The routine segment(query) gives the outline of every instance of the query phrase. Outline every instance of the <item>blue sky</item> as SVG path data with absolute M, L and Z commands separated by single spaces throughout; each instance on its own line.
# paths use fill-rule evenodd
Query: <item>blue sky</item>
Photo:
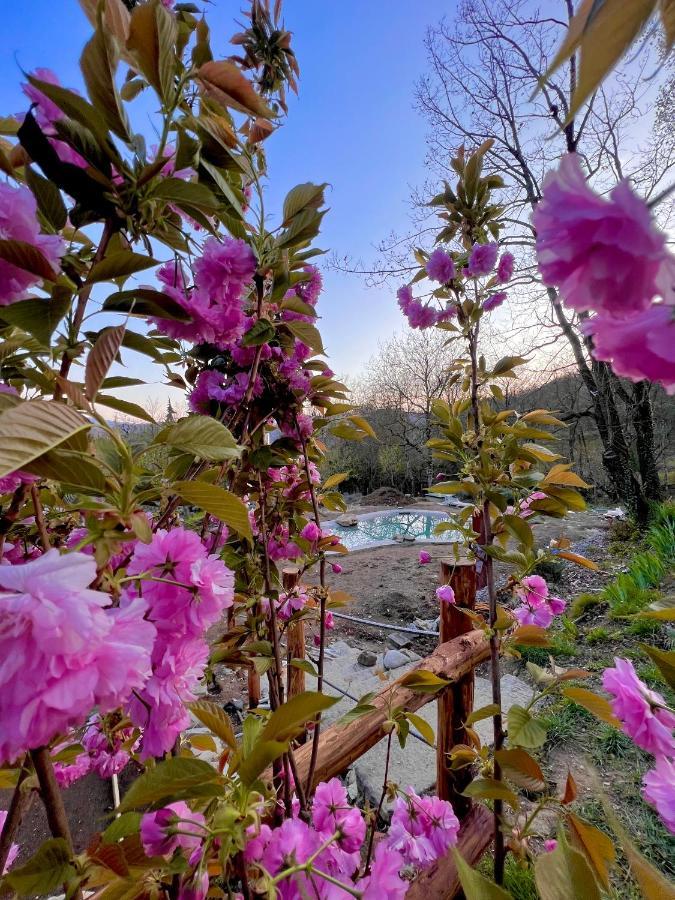
M 330 208 L 319 243 L 321 248 L 368 261 L 374 256 L 372 246 L 391 231 L 406 229 L 409 186 L 424 180 L 425 125 L 413 108 L 413 85 L 425 67 L 423 40 L 426 28 L 454 10 L 456 0 L 344 0 L 338 3 L 323 0 L 285 0 L 285 23 L 294 33 L 294 45 L 301 67 L 300 96 L 292 101 L 288 122 L 267 144 L 270 175 L 269 209 L 279 208 L 287 190 L 300 181 L 330 182 L 327 200 Z M 78 57 L 91 29 L 76 0 L 30 0 L 29 4 L 7 4 L 3 11 L 3 52 L 0 62 L 0 109 L 5 113 L 19 112 L 27 106 L 20 89 L 21 68 L 29 70 L 41 65 L 54 69 L 66 86 L 80 87 Z M 357 374 L 381 341 L 403 326 L 391 288 L 367 289 L 358 277 L 328 272 L 320 310 L 323 316 L 322 329 L 332 365 L 339 374 Z M 229 0 L 216 0 L 206 9 L 216 57 L 233 51 L 228 42 L 242 3 Z M 146 396 L 166 397 L 167 391 L 158 385 L 126 390 L 123 395 L 138 402 Z M 144 130 L 144 122 L 135 120 L 135 128 Z

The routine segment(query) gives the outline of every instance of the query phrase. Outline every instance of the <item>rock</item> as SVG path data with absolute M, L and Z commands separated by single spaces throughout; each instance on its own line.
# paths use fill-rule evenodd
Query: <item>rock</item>
M 412 641 L 412 636 L 401 632 L 391 632 L 387 638 L 387 643 L 389 647 L 400 650 L 411 647 Z
M 390 670 L 398 668 L 402 666 L 409 665 L 412 661 L 419 660 L 419 656 L 411 651 L 405 651 L 394 649 L 388 649 L 383 656 L 383 665 L 386 670 Z
M 348 770 L 345 780 L 345 784 L 348 798 L 350 802 L 355 803 L 358 799 L 359 794 L 358 789 L 358 785 L 355 771 L 353 767 Z
M 340 515 L 336 520 L 337 524 L 343 527 L 354 527 L 358 525 L 358 518 L 353 515 Z
M 367 650 L 363 650 L 359 655 L 357 659 L 358 664 L 365 667 L 372 667 L 376 665 L 377 661 L 377 656 L 374 652 Z

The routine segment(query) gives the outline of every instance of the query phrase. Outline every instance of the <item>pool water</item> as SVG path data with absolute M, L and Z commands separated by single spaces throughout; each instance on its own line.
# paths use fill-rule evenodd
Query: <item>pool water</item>
M 344 527 L 334 522 L 324 523 L 324 530 L 338 536 L 342 544 L 349 550 L 357 550 L 377 546 L 394 545 L 396 535 L 412 537 L 419 542 L 448 542 L 458 539 L 458 533 L 446 530 L 440 534 L 434 534 L 434 528 L 439 522 L 448 520 L 448 516 L 441 512 L 433 512 L 410 510 L 397 510 L 389 512 L 368 513 L 360 516 L 357 526 Z

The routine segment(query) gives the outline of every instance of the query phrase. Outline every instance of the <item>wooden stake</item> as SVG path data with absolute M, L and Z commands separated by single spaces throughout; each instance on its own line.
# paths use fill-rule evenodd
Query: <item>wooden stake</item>
M 449 768 L 449 753 L 455 745 L 467 742 L 464 724 L 473 709 L 474 693 L 474 674 L 472 670 L 439 697 L 437 705 L 438 719 L 436 742 L 437 748 L 437 783 L 436 792 L 440 798 L 451 802 L 457 815 L 461 818 L 467 814 L 471 806 L 470 800 L 460 795 L 471 779 L 470 768 L 453 771 Z M 474 561 L 445 559 L 441 561 L 441 583 L 451 585 L 455 594 L 455 605 L 440 600 L 440 612 L 439 643 L 443 644 L 473 630 L 474 625 L 469 616 L 462 613 L 461 608 L 474 609 L 476 600 L 476 570 Z

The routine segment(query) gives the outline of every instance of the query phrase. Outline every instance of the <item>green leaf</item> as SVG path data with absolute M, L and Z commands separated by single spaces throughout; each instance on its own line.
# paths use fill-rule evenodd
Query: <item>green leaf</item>
M 133 55 L 141 72 L 164 100 L 169 99 L 174 91 L 173 81 L 175 62 L 175 52 L 174 47 L 176 39 L 177 25 L 175 18 L 158 0 L 151 1 L 134 7 L 130 21 L 127 48 Z
M 467 718 L 465 723 L 468 727 L 478 722 L 494 716 L 501 712 L 501 708 L 499 704 L 490 704 L 473 711 Z
M 149 196 L 178 204 L 188 204 L 208 213 L 215 213 L 219 207 L 218 200 L 208 186 L 202 183 L 187 181 L 177 178 L 160 178 Z
M 164 428 L 155 438 L 153 444 L 166 444 L 177 449 L 203 459 L 217 462 L 238 457 L 241 451 L 231 433 L 220 421 L 204 416 L 199 415 L 186 417 Z
M 107 487 L 106 476 L 91 453 L 85 453 L 57 448 L 44 454 L 34 461 L 23 466 L 23 470 L 43 478 L 71 486 L 75 488 L 91 491 L 99 495 L 104 493 Z
M 311 323 L 299 321 L 284 322 L 285 327 L 299 340 L 308 346 L 318 354 L 323 354 L 325 353 L 320 333 L 316 327 Z
M 275 336 L 275 329 L 272 323 L 266 319 L 258 319 L 251 329 L 246 332 L 241 340 L 242 346 L 258 346 L 270 342 Z
M 475 497 L 480 492 L 481 488 L 477 483 L 470 481 L 462 481 L 460 482 L 441 482 L 435 485 L 430 486 L 427 490 L 432 493 L 436 493 L 445 495 L 450 494 L 465 493 Z
M 496 377 L 503 376 L 514 368 L 527 362 L 528 360 L 522 357 L 516 356 L 506 356 L 499 360 L 494 367 L 491 373 L 492 377 Z
M 183 498 L 185 502 L 198 507 L 209 513 L 224 523 L 252 543 L 252 535 L 246 506 L 239 497 L 217 486 L 198 482 L 186 481 L 178 481 L 173 484 L 172 489 Z
M 665 597 L 662 599 L 654 602 L 645 609 L 640 611 L 639 618 L 650 618 L 663 621 L 675 621 L 675 603 L 672 597 Z
M 540 767 L 530 754 L 522 749 L 503 749 L 495 752 L 495 758 L 501 768 L 503 775 L 518 786 L 526 790 L 539 792 L 546 788 L 546 783 L 544 775 Z
M 125 813 L 114 819 L 102 834 L 102 840 L 104 844 L 113 844 L 126 837 L 138 833 L 142 816 L 139 812 L 131 811 Z
M 214 734 L 222 739 L 230 748 L 235 749 L 237 744 L 231 722 L 229 718 L 220 705 L 207 700 L 199 700 L 186 705 L 192 714 L 208 728 Z
M 0 444 L 2 451 L 0 462 L 0 478 L 21 468 L 74 436 L 90 427 L 90 423 L 80 413 L 62 403 L 52 401 L 28 400 L 6 409 L 0 415 Z
M 89 272 L 85 283 L 89 284 L 122 278 L 157 265 L 159 261 L 150 257 L 129 251 L 114 251 L 92 266 Z
M 288 742 L 263 740 L 259 738 L 250 752 L 241 760 L 236 771 L 243 784 L 249 787 L 253 785 L 260 775 L 272 762 L 283 754 L 288 748 Z
M 532 549 L 534 541 L 534 536 L 531 528 L 524 520 L 518 516 L 510 515 L 504 515 L 502 519 L 505 528 L 510 533 L 527 549 Z
M 402 686 L 419 693 L 435 693 L 447 687 L 450 683 L 449 681 L 436 675 L 429 671 L 421 669 L 415 669 L 402 677 L 398 682 Z
M 453 848 L 452 851 L 464 895 L 467 900 L 511 900 L 511 894 L 469 866 L 457 849 Z
M 53 182 L 37 173 L 29 164 L 25 169 L 26 181 L 36 200 L 40 212 L 48 223 L 58 232 L 65 226 L 67 219 L 67 211 L 59 189 Z
M 118 809 L 122 812 L 158 803 L 166 799 L 177 800 L 187 800 L 217 796 L 222 790 L 219 772 L 203 760 L 185 757 L 172 757 L 161 762 L 141 775 L 131 784 Z
M 657 666 L 665 681 L 673 691 L 675 688 L 675 652 L 662 650 L 642 643 L 639 646 L 652 660 Z
M 99 334 L 94 345 L 88 355 L 85 367 L 85 396 L 91 401 L 95 400 L 99 389 L 120 349 L 126 328 L 125 324 L 104 329 Z
M 547 484 L 542 483 L 538 487 L 552 499 L 562 504 L 568 509 L 576 511 L 582 511 L 586 509 L 586 503 L 583 497 L 576 491 L 571 488 L 553 487 Z M 531 505 L 531 509 L 535 509 L 537 503 L 541 503 L 546 501 L 534 501 Z
M 420 716 L 410 712 L 406 712 L 405 715 L 412 726 L 416 728 L 421 735 L 429 744 L 433 746 L 435 738 L 434 729 L 425 719 Z
M 613 842 L 604 832 L 570 812 L 566 816 L 571 840 L 574 844 L 586 857 L 600 884 L 606 891 L 610 891 L 610 883 L 609 874 L 616 857 Z
M 187 322 L 193 321 L 191 315 L 175 300 L 167 294 L 150 288 L 137 288 L 111 294 L 103 303 L 102 309 L 111 312 L 119 312 L 142 317 L 149 317 Z
M 463 792 L 463 796 L 477 799 L 490 800 L 501 800 L 507 803 L 515 811 L 519 805 L 519 801 L 516 795 L 504 782 L 491 778 L 475 778 L 467 787 Z
M 536 859 L 534 868 L 536 884 L 541 900 L 592 900 L 600 900 L 600 893 L 592 871 L 583 853 L 569 846 L 565 839 L 559 839 L 557 847 L 551 852 L 541 853 Z
M 137 404 L 112 396 L 98 393 L 96 397 L 96 403 L 115 410 L 125 415 L 145 421 L 151 424 L 156 424 L 154 419 L 144 408 Z
M 13 303 L 0 309 L 0 318 L 5 321 L 31 335 L 45 347 L 49 347 L 53 333 L 71 305 L 72 297 L 69 292 L 56 292 L 56 296 L 51 299 L 43 299 L 33 298 Z
M 64 884 L 76 875 L 76 870 L 72 864 L 67 842 L 63 839 L 49 839 L 43 843 L 38 851 L 22 866 L 14 866 L 5 876 L 3 880 L 13 888 L 16 893 L 23 897 L 34 896 L 45 896 L 57 890 L 61 890 Z
M 564 686 L 562 692 L 565 696 L 590 712 L 600 720 L 616 728 L 620 728 L 620 723 L 613 713 L 612 708 L 608 700 L 587 689 L 574 686 Z
M 58 276 L 42 252 L 31 244 L 23 241 L 0 239 L 0 258 L 21 269 L 48 281 L 55 281 Z
M 547 733 L 543 725 L 531 715 L 529 711 L 518 705 L 512 705 L 507 713 L 509 744 L 527 748 L 537 748 L 543 745 L 546 739 Z
M 330 476 L 324 481 L 321 484 L 321 490 L 325 491 L 337 486 L 345 480 L 350 477 L 351 472 L 343 472 L 341 473 L 336 473 Z
M 307 208 L 319 209 L 323 205 L 324 199 L 324 193 L 327 183 L 318 185 L 311 183 L 304 183 L 296 186 L 288 193 L 284 201 L 282 227 L 287 227 L 295 216 L 303 210 Z
M 288 741 L 297 735 L 307 722 L 311 721 L 318 714 L 333 706 L 340 698 L 331 696 L 318 692 L 303 692 L 291 698 L 281 706 L 271 715 L 261 733 L 259 740 Z
M 124 141 L 130 141 L 128 120 L 115 83 L 115 74 L 117 66 L 117 50 L 106 27 L 99 24 L 93 36 L 85 46 L 80 59 L 80 66 L 89 96 L 94 106 L 104 119 L 108 127 Z

